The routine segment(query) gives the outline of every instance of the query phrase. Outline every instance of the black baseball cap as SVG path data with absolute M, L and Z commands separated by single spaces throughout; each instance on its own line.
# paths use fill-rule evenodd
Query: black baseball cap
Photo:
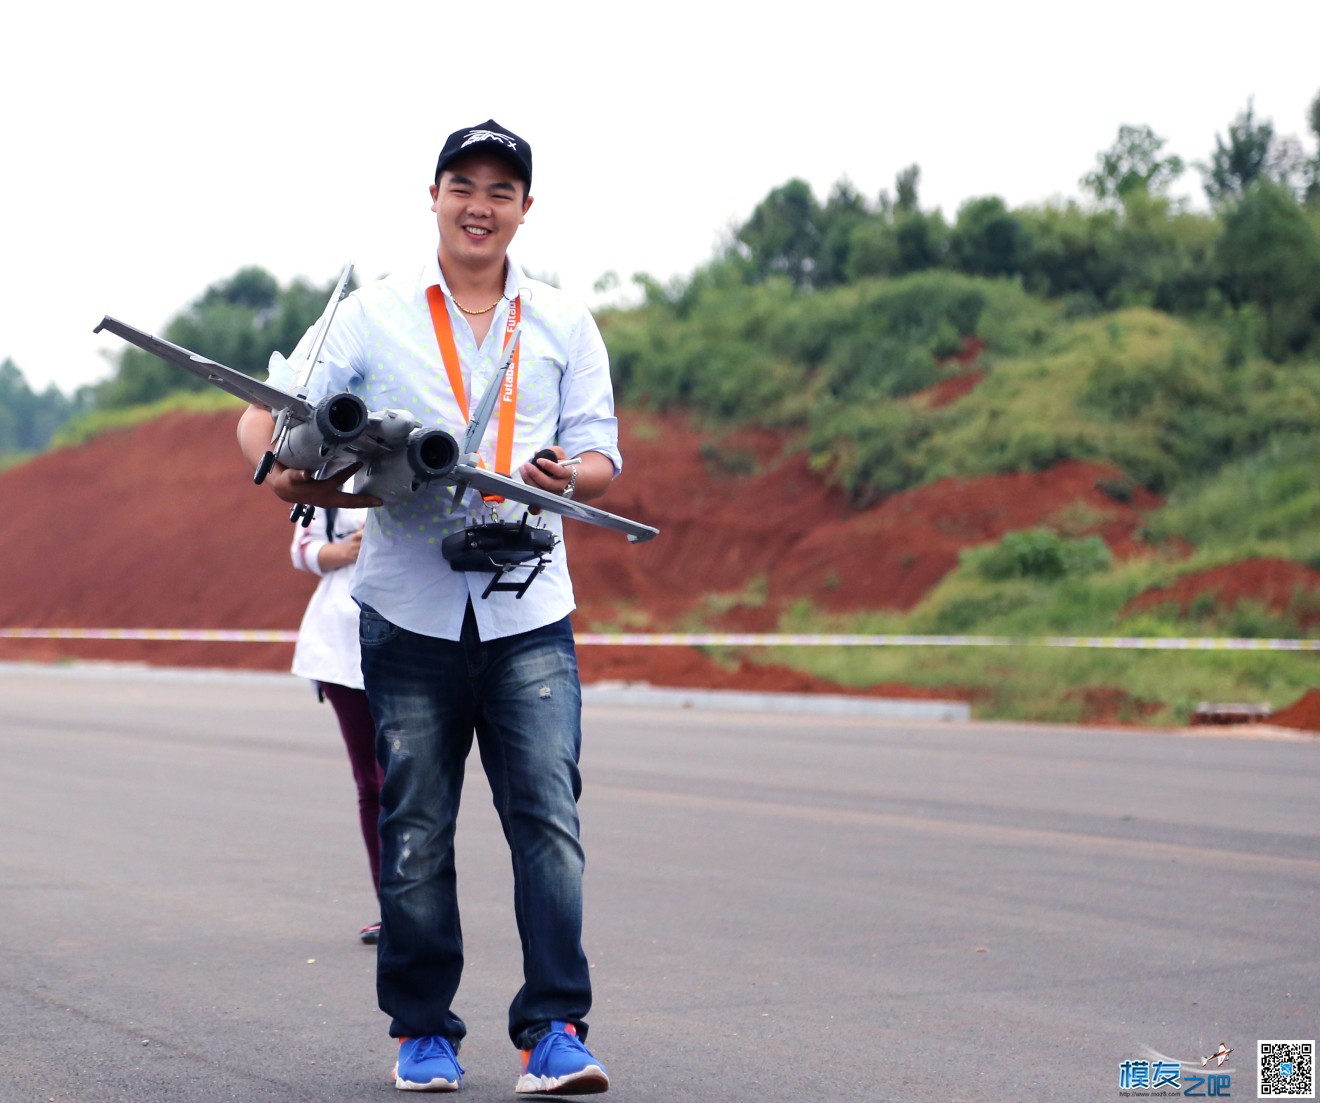
M 488 153 L 502 156 L 514 166 L 530 192 L 532 172 L 532 152 L 527 142 L 491 119 L 477 126 L 460 129 L 449 136 L 442 149 L 437 162 L 435 178 L 437 184 L 443 171 L 449 163 L 461 156 L 474 152 Z

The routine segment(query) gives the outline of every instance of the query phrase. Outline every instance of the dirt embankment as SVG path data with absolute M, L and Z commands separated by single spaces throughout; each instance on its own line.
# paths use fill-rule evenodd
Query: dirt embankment
M 662 536 L 634 547 L 615 534 L 575 524 L 570 536 L 580 631 L 704 629 L 734 631 L 774 630 L 784 612 L 801 599 L 823 610 L 910 609 L 954 566 L 963 547 L 997 540 L 1009 531 L 1050 523 L 1074 536 L 1099 533 L 1119 556 L 1137 552 L 1134 533 L 1158 500 L 1139 490 L 1118 499 L 1101 488 L 1123 482 L 1121 473 L 1099 464 L 1064 463 L 1046 472 L 944 481 L 894 496 L 871 509 L 856 511 L 774 433 L 745 431 L 714 438 L 701 435 L 681 416 L 624 417 L 625 472 L 608 495 L 608 509 L 656 524 Z M 285 510 L 267 491 L 252 486 L 235 444 L 236 413 L 180 413 L 47 455 L 0 475 L 0 509 L 12 522 L 0 535 L 7 584 L 0 594 L 0 624 L 11 627 L 75 628 L 295 629 L 316 579 L 292 569 L 286 552 L 290 531 Z M 933 691 L 884 684 L 851 691 L 785 668 L 744 661 L 730 670 L 695 649 L 677 647 L 582 647 L 584 681 L 623 680 L 671 686 L 965 697 L 956 686 Z M 167 665 L 282 670 L 289 667 L 291 644 L 255 642 L 0 640 L 2 660 L 94 659 Z M 1268 603 L 1292 594 L 1299 580 L 1278 570 L 1224 575 Z M 1141 600 L 1186 600 L 1196 586 L 1229 584 L 1216 575 Z
M 1277 558 L 1256 558 L 1183 575 L 1170 585 L 1149 590 L 1130 601 L 1124 609 L 1127 614 L 1168 605 L 1176 605 L 1182 615 L 1195 614 L 1198 602 L 1211 602 L 1216 610 L 1230 609 L 1242 602 L 1256 603 L 1277 613 L 1294 613 L 1302 630 L 1309 630 L 1320 624 L 1320 573 L 1305 564 Z

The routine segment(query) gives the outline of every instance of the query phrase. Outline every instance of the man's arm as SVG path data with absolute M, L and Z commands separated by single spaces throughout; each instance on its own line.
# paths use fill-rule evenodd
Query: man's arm
M 522 465 L 520 474 L 524 482 L 554 494 L 562 494 L 571 484 L 574 500 L 587 501 L 603 496 L 622 467 L 617 445 L 617 430 L 607 349 L 591 314 L 584 307 L 572 333 L 567 364 L 560 381 L 560 407 L 556 438 L 560 442 L 551 448 L 559 460 L 579 457 L 580 464 L 568 466 L 544 460 Z M 575 469 L 578 477 L 570 482 Z
M 373 496 L 349 493 L 342 489 L 342 484 L 355 474 L 360 465 L 354 465 L 328 479 L 316 480 L 310 472 L 274 462 L 263 483 L 285 502 L 320 507 L 352 508 L 357 507 L 374 507 L 382 504 L 380 499 Z M 262 406 L 250 405 L 240 417 L 237 430 L 240 450 L 251 468 L 256 471 L 271 443 L 275 422 L 270 410 Z

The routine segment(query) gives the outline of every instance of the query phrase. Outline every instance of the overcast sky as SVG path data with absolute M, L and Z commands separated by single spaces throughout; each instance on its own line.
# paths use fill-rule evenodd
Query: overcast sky
M 245 0 L 206 5 L 125 2 L 28 5 L 8 14 L 0 41 L 0 303 L 0 359 L 11 357 L 36 389 L 52 381 L 67 391 L 106 375 L 123 342 L 90 332 L 105 312 L 155 332 L 211 284 L 255 263 L 285 282 L 299 275 L 326 283 L 352 258 L 362 279 L 418 266 L 436 238 L 427 189 L 444 135 L 492 116 L 533 145 L 535 204 L 513 248 L 524 267 L 598 303 L 591 286 L 605 273 L 684 276 L 704 261 L 770 190 L 798 175 L 823 199 L 841 177 L 873 198 L 908 164 L 921 166 L 920 203 L 952 217 L 967 198 L 998 194 L 1011 206 L 1080 197 L 1078 181 L 1125 124 L 1148 125 L 1188 162 L 1203 160 L 1253 96 L 1257 115 L 1314 149 L 1305 114 L 1320 87 L 1319 0 L 1050 2 L 836 3 L 725 5 L 714 2 L 499 4 Z M 1190 170 L 1174 191 L 1202 203 L 1199 174 Z

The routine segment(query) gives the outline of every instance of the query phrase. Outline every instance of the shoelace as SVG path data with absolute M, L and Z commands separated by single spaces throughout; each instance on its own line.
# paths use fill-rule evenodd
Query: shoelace
M 575 1055 L 581 1054 L 589 1056 L 589 1052 L 578 1038 L 565 1032 L 556 1031 L 544 1036 L 538 1047 L 543 1043 L 546 1047 L 544 1055 L 547 1059 L 553 1051 L 567 1049 Z
M 458 1064 L 456 1056 L 449 1045 L 440 1038 L 433 1036 L 428 1036 L 420 1041 L 414 1052 L 416 1061 L 423 1061 L 431 1057 L 437 1057 L 453 1061 L 461 1075 L 466 1071 Z

